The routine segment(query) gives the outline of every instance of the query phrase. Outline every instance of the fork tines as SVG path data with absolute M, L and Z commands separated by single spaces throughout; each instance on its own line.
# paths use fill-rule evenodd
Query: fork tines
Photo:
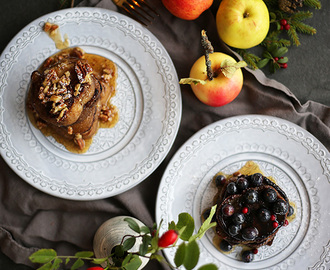
M 152 8 L 149 4 L 144 1 L 146 0 L 125 0 L 127 1 L 123 1 L 121 6 L 119 7 L 122 9 L 131 17 L 137 21 L 144 25 L 150 24 L 155 18 L 155 16 L 159 16 L 159 15 L 154 8 Z

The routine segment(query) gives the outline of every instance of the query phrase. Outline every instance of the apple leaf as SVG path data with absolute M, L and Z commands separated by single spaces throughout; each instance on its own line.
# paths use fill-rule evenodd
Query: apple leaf
M 197 85 L 199 83 L 203 85 L 207 84 L 206 83 L 206 80 L 202 80 L 193 78 L 184 78 L 180 80 L 179 83 L 180 84 L 193 84 Z
M 240 61 L 236 63 L 236 62 L 230 59 L 226 59 L 221 62 L 221 70 L 225 77 L 230 78 L 233 76 L 237 69 L 247 66 L 247 63 L 244 61 Z

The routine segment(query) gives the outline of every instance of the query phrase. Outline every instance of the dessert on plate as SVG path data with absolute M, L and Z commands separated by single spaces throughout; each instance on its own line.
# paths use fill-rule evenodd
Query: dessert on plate
M 101 56 L 86 53 L 79 47 L 63 49 L 56 54 L 46 59 L 39 69 L 34 71 L 31 76 L 31 83 L 27 100 L 27 107 L 31 121 L 47 136 L 53 136 L 57 141 L 61 143 L 71 152 L 82 153 L 88 150 L 93 136 L 97 133 L 100 123 L 104 127 L 110 127 L 114 126 L 118 119 L 118 113 L 116 107 L 111 103 L 111 99 L 115 94 L 116 87 L 117 69 L 115 64 L 110 60 Z
M 266 245 L 271 245 L 278 231 L 283 227 L 288 226 L 288 217 L 293 215 L 294 210 L 290 203 L 288 198 L 284 191 L 278 186 L 272 178 L 264 176 L 256 163 L 249 161 L 243 168 L 231 175 L 225 175 L 220 172 L 214 176 L 214 181 L 218 191 L 214 199 L 217 209 L 215 214 L 216 228 L 216 233 L 220 239 L 220 249 L 228 253 L 234 245 L 243 245 L 242 260 L 246 262 L 250 262 L 258 251 L 257 248 Z

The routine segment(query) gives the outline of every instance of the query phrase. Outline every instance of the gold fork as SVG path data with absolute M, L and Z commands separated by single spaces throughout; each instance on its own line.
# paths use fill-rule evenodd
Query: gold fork
M 159 16 L 155 9 L 152 8 L 149 4 L 144 1 L 146 0 L 112 0 L 114 4 L 127 13 L 132 18 L 144 25 L 147 26 L 148 22 L 150 24 L 155 17 L 155 16 Z

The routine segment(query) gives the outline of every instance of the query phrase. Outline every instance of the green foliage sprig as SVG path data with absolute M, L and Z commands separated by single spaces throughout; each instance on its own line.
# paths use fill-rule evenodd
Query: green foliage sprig
M 263 48 L 262 56 L 259 56 L 246 49 L 238 49 L 237 52 L 252 69 L 264 68 L 268 65 L 271 73 L 273 73 L 282 67 L 286 67 L 285 65 L 288 61 L 288 57 L 284 57 L 284 54 L 288 52 L 289 48 L 293 45 L 297 46 L 301 45 L 299 37 L 299 34 L 305 34 L 312 35 L 316 34 L 316 29 L 313 27 L 305 23 L 304 21 L 312 17 L 313 13 L 310 11 L 298 11 L 291 13 L 287 13 L 279 8 L 279 0 L 264 0 L 265 3 L 269 11 L 270 17 L 270 30 L 263 42 L 259 46 Z M 316 9 L 321 9 L 321 4 L 319 0 L 304 0 L 303 2 L 304 6 Z M 290 27 L 286 30 L 281 30 L 281 20 L 285 20 Z
M 74 270 L 84 266 L 85 262 L 89 262 L 96 265 L 106 264 L 105 270 L 136 270 L 142 265 L 141 257 L 168 263 L 172 269 L 177 269 L 182 266 L 187 270 L 191 270 L 195 268 L 198 262 L 200 253 L 199 247 L 197 241 L 202 238 L 207 231 L 217 225 L 212 220 L 216 210 L 216 206 L 212 206 L 209 217 L 205 220 L 195 235 L 194 233 L 195 229 L 194 220 L 189 213 L 183 213 L 179 214 L 177 224 L 173 221 L 168 224 L 168 230 L 174 230 L 178 237 L 176 241 L 168 246 L 162 247 L 159 243 L 160 236 L 159 232 L 162 222 L 157 226 L 155 223 L 151 229 L 145 226 L 139 226 L 133 219 L 129 218 L 125 219 L 129 227 L 138 235 L 125 235 L 120 244 L 113 248 L 112 252 L 109 256 L 102 258 L 98 258 L 94 257 L 94 253 L 90 251 L 82 251 L 77 253 L 73 256 L 59 256 L 54 249 L 42 249 L 32 254 L 29 258 L 31 262 L 43 265 L 36 270 L 55 270 L 60 268 L 63 264 L 67 266 L 71 264 L 70 269 Z M 174 259 L 175 266 L 166 261 L 162 255 L 160 255 L 160 251 L 167 248 L 177 248 Z M 142 242 L 139 247 L 139 252 L 131 252 L 130 249 L 135 245 L 137 238 L 141 238 Z M 207 264 L 197 268 L 200 270 L 215 270 L 218 268 L 213 264 Z

